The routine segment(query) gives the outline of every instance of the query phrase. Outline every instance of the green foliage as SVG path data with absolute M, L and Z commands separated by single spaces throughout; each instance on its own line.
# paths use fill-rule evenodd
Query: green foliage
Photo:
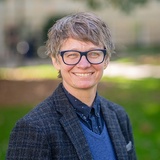
M 110 5 L 116 8 L 118 8 L 124 12 L 127 13 L 131 12 L 134 8 L 138 6 L 142 6 L 146 4 L 148 4 L 146 3 L 150 0 L 100 0 L 102 1 L 96 0 L 87 0 L 87 3 L 90 8 L 95 9 L 102 9 L 100 8 L 106 5 L 108 6 Z M 160 0 L 156 0 L 159 1 L 160 1 Z
M 100 5 L 99 1 L 95 0 L 87 0 L 87 3 L 90 8 L 95 9 L 97 9 L 101 6 Z
M 158 43 L 156 46 L 156 44 L 153 46 L 147 46 L 139 45 L 141 46 L 138 45 L 128 46 L 124 49 L 121 51 L 126 52 L 127 52 L 131 55 L 137 56 L 142 55 L 159 55 L 160 53 L 160 46 Z
M 119 8 L 123 11 L 125 12 L 129 12 L 135 8 L 135 7 L 139 5 L 143 5 L 147 3 L 149 1 L 147 0 L 109 0 L 110 3 L 115 7 Z
M 160 47 L 159 45 L 149 46 L 138 46 L 135 45 L 131 46 L 126 46 L 123 48 L 117 48 L 117 49 L 116 53 L 112 55 L 111 60 L 112 62 L 112 60 L 117 62 L 126 63 L 134 64 L 138 64 L 142 65 L 142 64 L 159 65 L 160 63 Z

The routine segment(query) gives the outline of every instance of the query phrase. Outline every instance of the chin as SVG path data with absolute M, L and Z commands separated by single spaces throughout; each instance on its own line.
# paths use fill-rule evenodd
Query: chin
M 78 87 L 76 88 L 83 89 L 90 89 L 96 86 L 92 84 L 80 84 L 76 86 Z

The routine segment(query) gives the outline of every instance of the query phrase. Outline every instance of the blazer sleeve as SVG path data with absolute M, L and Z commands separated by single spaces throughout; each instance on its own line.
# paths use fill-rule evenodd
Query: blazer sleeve
M 11 133 L 9 142 L 8 149 L 6 157 L 7 160 L 29 160 L 49 160 L 51 159 L 51 155 L 48 142 L 46 138 L 45 134 L 40 127 L 29 123 L 23 119 L 19 121 L 14 128 Z

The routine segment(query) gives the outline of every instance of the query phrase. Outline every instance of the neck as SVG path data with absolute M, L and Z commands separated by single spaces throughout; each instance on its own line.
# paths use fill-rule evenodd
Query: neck
M 67 91 L 75 97 L 84 103 L 89 106 L 92 106 L 92 104 L 94 100 L 96 95 L 96 91 L 98 91 L 94 88 L 86 89 L 81 89 L 71 88 L 73 89 L 66 87 L 68 86 L 64 86 Z

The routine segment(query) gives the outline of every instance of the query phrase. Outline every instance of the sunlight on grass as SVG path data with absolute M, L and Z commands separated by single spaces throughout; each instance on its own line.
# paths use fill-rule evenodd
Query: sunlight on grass
M 57 77 L 57 72 L 53 66 L 51 65 L 39 65 L 37 66 L 28 66 L 13 68 L 1 68 L 0 71 L 0 77 L 1 79 L 14 80 L 31 80 L 36 79 L 34 80 L 39 79 L 53 79 Z

